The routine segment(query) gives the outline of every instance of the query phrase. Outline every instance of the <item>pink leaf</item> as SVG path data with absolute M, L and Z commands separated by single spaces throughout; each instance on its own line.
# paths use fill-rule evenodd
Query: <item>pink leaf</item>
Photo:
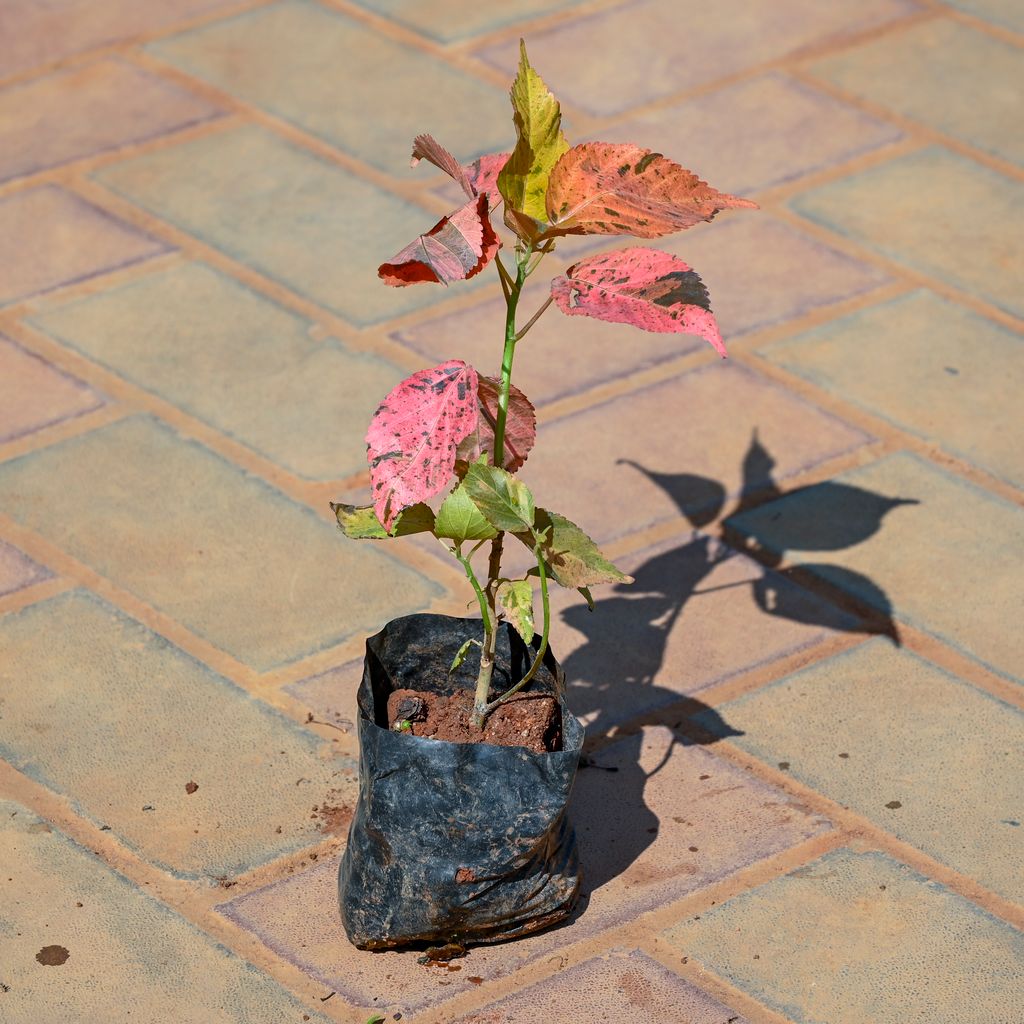
M 536 440 L 536 416 L 534 407 L 522 391 L 511 384 L 505 430 L 503 468 L 511 472 L 517 471 L 524 463 Z M 497 420 L 500 383 L 495 377 L 480 377 L 478 383 L 479 416 L 477 429 L 464 440 L 458 449 L 458 460 L 468 463 L 475 462 L 483 452 L 494 453 L 494 431 Z
M 695 334 L 705 339 L 725 358 L 726 351 L 710 305 L 707 290 L 698 275 L 682 260 L 668 253 L 644 247 L 633 247 L 589 257 L 569 267 L 565 274 L 552 280 L 552 294 L 560 309 L 568 315 L 584 315 L 607 321 L 630 324 L 651 332 Z
M 547 216 L 556 229 L 548 233 L 631 234 L 639 237 L 652 238 L 688 228 L 702 221 L 708 221 L 724 208 L 756 208 L 756 203 L 719 192 L 678 164 L 659 154 L 635 145 L 593 142 L 576 146 L 563 154 L 551 172 L 546 196 Z
M 498 175 L 511 155 L 507 152 L 483 155 L 465 168 L 471 186 L 476 193 L 488 195 L 491 208 L 495 208 L 502 199 L 497 186 Z
M 462 167 L 452 154 L 428 134 L 421 134 L 414 139 L 411 162 L 412 167 L 417 166 L 421 159 L 425 159 L 446 173 L 461 185 L 467 196 L 474 198 L 478 193 L 471 184 L 466 169 Z
M 451 360 L 433 368 L 417 372 L 395 387 L 376 410 L 366 436 L 374 508 L 381 523 L 389 531 L 401 510 L 440 492 L 452 478 L 459 443 L 476 428 L 478 419 L 477 400 L 478 372 L 460 360 Z
M 447 284 L 452 281 L 471 278 L 485 267 L 499 250 L 500 242 L 489 221 L 487 196 L 482 195 L 470 200 L 449 217 L 444 217 L 427 233 L 418 237 L 388 262 L 378 267 L 378 274 L 387 284 L 400 287 L 416 283 L 430 282 Z

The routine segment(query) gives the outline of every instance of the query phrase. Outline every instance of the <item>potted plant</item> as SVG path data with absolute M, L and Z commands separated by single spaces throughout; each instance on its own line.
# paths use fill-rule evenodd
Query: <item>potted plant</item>
M 592 608 L 591 585 L 627 581 L 578 525 L 540 505 L 517 475 L 536 440 L 535 409 L 511 381 L 515 350 L 548 307 L 653 331 L 697 334 L 726 355 L 704 286 L 693 269 L 672 254 L 637 246 L 587 256 L 556 277 L 542 307 L 521 323 L 518 307 L 525 283 L 559 241 L 573 235 L 629 235 L 653 239 L 710 219 L 722 209 L 756 205 L 715 190 L 675 162 L 639 146 L 593 142 L 571 147 L 562 134 L 560 106 L 530 65 L 524 45 L 511 93 L 517 141 L 511 153 L 492 154 L 464 167 L 429 135 L 416 137 L 412 164 L 425 159 L 451 176 L 466 194 L 464 203 L 378 269 L 387 285 L 448 284 L 473 277 L 493 262 L 501 283 L 507 310 L 500 373 L 490 378 L 456 358 L 409 376 L 384 399 L 371 420 L 367 436 L 372 505 L 331 504 L 340 527 L 349 538 L 370 540 L 432 533 L 462 566 L 479 606 L 479 620 L 420 614 L 395 620 L 368 641 L 363 679 L 359 688 L 360 794 L 340 872 L 341 914 L 351 941 L 367 949 L 423 942 L 493 941 L 514 937 L 559 921 L 571 912 L 580 885 L 575 839 L 564 812 L 583 740 L 583 729 L 564 703 L 563 677 L 549 647 L 551 585 L 578 589 Z M 526 547 L 532 567 L 516 579 L 503 573 L 506 541 Z M 510 233 L 507 266 L 491 216 L 500 208 Z

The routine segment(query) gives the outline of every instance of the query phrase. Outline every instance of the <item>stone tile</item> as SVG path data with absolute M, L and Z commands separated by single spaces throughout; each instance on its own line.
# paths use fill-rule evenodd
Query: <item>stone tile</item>
M 635 117 L 598 133 L 602 141 L 634 142 L 674 158 L 723 191 L 743 196 L 831 166 L 901 138 L 900 130 L 781 72 L 771 72 Z
M 1019 32 L 1024 32 L 1024 8 L 1014 0 L 946 0 L 950 5 L 978 18 L 988 21 L 995 25 L 1013 29 Z
M 351 946 L 343 933 L 336 905 L 336 861 L 235 899 L 219 909 L 283 957 L 352 1003 L 405 1012 L 436 1004 L 474 986 L 469 977 L 500 978 L 525 964 L 717 881 L 746 866 L 822 832 L 830 826 L 779 791 L 760 782 L 701 747 L 678 745 L 669 730 L 657 727 L 626 738 L 601 753 L 599 762 L 618 771 L 583 770 L 574 784 L 571 813 L 579 835 L 585 894 L 581 911 L 567 926 L 505 945 L 474 948 L 458 973 L 426 971 L 415 963 L 417 952 L 383 952 L 369 956 Z
M 423 609 L 441 590 L 381 549 L 344 542 L 333 525 L 194 442 L 184 440 L 166 426 L 140 415 L 0 465 L 0 499 L 7 515 L 47 538 L 87 565 L 258 671 L 266 671 L 378 627 L 389 617 Z M 74 514 L 54 516 L 56 506 L 74 510 Z
M 1010 627 L 1024 601 L 1024 510 L 909 453 L 891 456 L 817 486 L 802 489 L 732 519 L 729 525 L 768 551 L 777 552 L 884 613 L 923 629 L 1010 678 L 1024 679 L 1024 646 L 1018 631 Z
M 1024 386 L 1024 342 L 1004 327 L 924 289 L 861 311 L 759 350 L 767 359 L 874 414 L 984 468 L 1018 486 L 1024 485 L 1024 453 L 1013 432 L 1005 428 L 1017 418 L 1019 396 Z
M 53 577 L 52 573 L 43 566 L 39 565 L 12 545 L 0 540 L 0 597 Z
M 310 338 L 310 323 L 204 264 L 186 264 L 46 311 L 32 320 L 37 327 L 136 384 L 174 404 L 307 480 L 331 480 L 365 471 L 364 435 L 378 402 L 405 375 L 401 369 L 372 354 L 351 351 L 334 338 L 321 343 Z
M 392 175 L 407 175 L 413 137 L 428 130 L 461 160 L 506 147 L 514 133 L 507 93 L 414 48 L 393 41 L 340 12 L 306 0 L 287 0 L 151 44 L 149 50 L 160 58 L 290 122 Z M 430 14 L 425 5 L 418 6 L 422 14 Z
M 1019 799 L 1024 768 L 1019 740 L 1024 727 L 1021 711 L 969 685 L 915 655 L 878 640 L 822 662 L 718 709 L 735 728 L 746 732 L 734 742 L 768 762 L 788 761 L 792 776 L 1008 899 L 1024 903 L 1024 883 L 1019 868 L 1024 859 L 1024 832 L 1019 823 Z
M 0 288 L 0 305 L 118 268 L 167 251 L 167 246 L 127 225 L 72 193 L 55 186 L 44 186 L 16 193 L 0 200 L 0 265 L 6 270 Z
M 881 25 L 915 9 L 910 0 L 868 0 L 856 5 L 821 4 L 808 0 L 783 0 L 768 6 L 735 0 L 719 0 L 712 16 L 687 18 L 684 26 L 674 0 L 638 0 L 531 35 L 530 58 L 558 97 L 594 115 L 614 115 L 644 103 L 732 75 L 749 67 Z M 480 56 L 500 68 L 511 69 L 518 60 L 517 48 L 510 42 L 485 48 Z
M 0 335 L 0 442 L 6 442 L 67 419 L 95 410 L 103 404 L 103 398 L 89 386 Z
M 376 268 L 434 223 L 435 215 L 389 194 L 337 166 L 251 124 L 106 166 L 94 176 L 103 184 L 253 268 L 361 326 L 418 309 L 444 298 L 448 289 L 428 285 L 398 289 L 386 287 L 377 277 Z
M 602 542 L 686 513 L 693 516 L 707 508 L 709 502 L 737 496 L 743 490 L 768 486 L 772 467 L 781 479 L 864 444 L 865 435 L 736 364 L 716 364 L 655 384 L 542 426 L 537 445 L 520 474 L 533 491 L 538 504 L 567 516 Z M 628 462 L 655 474 L 654 479 Z
M 56 61 L 79 52 L 111 44 L 170 26 L 180 21 L 236 6 L 236 0 L 162 0 L 157 4 L 140 3 L 136 0 L 47 0 L 46 4 L 33 0 L 5 0 L 0 7 L 0 77 L 5 77 Z
M 359 713 L 356 698 L 357 690 L 362 677 L 363 663 L 360 658 L 340 666 L 285 686 L 284 690 L 310 708 L 319 719 L 338 725 L 354 735 Z
M 216 108 L 196 95 L 140 69 L 113 59 L 55 73 L 0 92 L 0 181 L 35 172 L 130 143 L 143 141 L 216 116 Z
M 930 147 L 802 193 L 790 203 L 799 213 L 839 232 L 900 263 L 980 297 L 1017 316 L 1024 315 L 1024 303 L 1019 286 L 1018 243 L 1021 205 L 1024 201 L 1024 184 L 941 147 Z
M 902 32 L 891 33 L 810 65 L 809 72 L 851 93 L 1011 161 L 1024 162 L 1024 138 L 1011 127 L 1019 123 L 1024 112 L 1024 53 L 1009 43 L 952 20 L 934 19 L 914 25 Z
M 465 40 L 477 35 L 497 30 L 513 23 L 541 16 L 575 6 L 578 0 L 523 0 L 513 6 L 501 7 L 497 5 L 482 4 L 468 5 L 459 0 L 356 0 L 360 5 L 377 14 L 402 24 L 438 41 L 447 43 Z
M 909 1021 L 927 1021 L 931 1024 L 991 1024 L 1015 1020 L 1024 995 L 1019 963 L 1024 951 L 1024 937 L 1012 927 L 958 895 L 883 854 L 839 850 L 678 925 L 667 937 L 691 958 L 798 1024 L 863 1024 L 904 1024 Z
M 514 1024 L 533 1019 L 593 1021 L 661 1020 L 685 1021 L 689 1024 L 723 1024 L 727 1020 L 736 1024 L 748 1024 L 747 1020 L 697 987 L 685 981 L 639 950 L 619 951 L 586 961 L 457 1020 L 452 1024 Z
M 661 240 L 658 247 L 674 253 L 695 267 L 708 287 L 717 319 L 726 341 L 872 289 L 886 280 L 886 276 L 759 212 L 749 219 L 724 220 L 676 239 Z M 513 380 L 538 406 L 651 367 L 705 346 L 696 336 L 650 333 L 585 317 L 565 317 L 553 305 L 517 348 Z M 392 337 L 436 362 L 452 357 L 465 359 L 486 373 L 496 373 L 501 363 L 505 309 L 501 298 L 401 329 Z M 521 323 L 544 301 L 557 267 L 545 267 L 534 287 L 523 293 Z M 760 254 L 771 251 L 773 260 L 743 259 L 744 254 Z M 569 253 L 566 258 L 580 258 L 580 253 Z
M 833 631 L 857 630 L 858 622 L 807 591 L 704 535 L 668 541 L 616 561 L 620 568 L 636 578 L 634 583 L 594 588 L 596 607 L 592 613 L 578 593 L 555 588 L 552 598 L 552 648 L 566 672 L 569 706 L 586 723 L 588 736 L 602 735 L 615 726 L 680 700 L 735 675 L 811 646 Z
M 347 758 L 332 757 L 329 745 L 211 671 L 144 626 L 92 595 L 76 590 L 0 618 L 0 636 L 5 655 L 0 671 L 4 727 L 0 750 L 4 758 L 33 779 L 69 798 L 88 819 L 107 827 L 145 859 L 177 875 L 194 878 L 232 876 L 323 839 L 322 820 L 311 814 L 314 804 L 351 804 L 356 792 L 356 764 Z M 191 781 L 200 787 L 190 795 L 184 787 Z M 30 677 L 32 686 L 17 685 Z
M 0 801 L 0 859 L 5 867 L 0 881 L 5 921 L 0 936 L 5 1024 L 35 1024 L 48 1019 L 77 1024 L 135 1019 L 196 1024 L 261 1024 L 269 1019 L 282 1024 L 300 1024 L 305 1020 L 327 1024 L 326 1018 L 303 1005 L 263 973 L 235 955 L 16 802 Z M 60 966 L 42 966 L 36 956 L 48 946 L 61 946 L 68 956 Z M 182 984 L 188 978 L 187 998 L 183 998 Z

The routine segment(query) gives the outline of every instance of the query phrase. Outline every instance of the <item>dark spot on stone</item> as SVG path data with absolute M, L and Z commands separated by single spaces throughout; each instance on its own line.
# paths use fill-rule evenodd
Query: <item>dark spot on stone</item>
M 143 811 L 154 811 L 155 809 L 153 805 L 144 805 L 142 808 Z
M 838 754 L 838 756 L 843 759 L 848 759 L 850 755 L 846 752 L 842 752 Z
M 901 802 L 897 800 L 893 800 L 888 802 L 885 806 L 890 809 L 898 809 L 902 807 Z
M 1012 819 L 1003 819 L 1000 823 L 1006 824 L 1012 827 L 1020 827 L 1020 821 Z
M 711 776 L 707 774 L 703 774 L 699 776 L 700 781 L 701 780 L 706 780 L 710 778 Z
M 788 770 L 790 767 L 790 762 L 786 761 L 778 762 L 778 768 L 782 770 Z
M 469 976 L 467 979 L 471 984 L 476 985 L 481 985 L 484 979 L 479 976 Z
M 36 960 L 41 964 L 47 966 L 59 966 L 64 964 L 69 958 L 69 951 L 62 946 L 56 945 L 50 945 L 42 948 L 36 955 Z
M 698 848 L 695 846 L 691 846 L 688 848 L 690 852 L 698 852 Z
M 944 369 L 946 373 L 954 376 L 959 375 L 959 370 L 954 367 L 945 366 Z
M 185 790 L 188 795 L 192 795 L 197 791 L 199 787 L 197 783 L 193 781 L 188 781 L 185 786 Z
M 881 891 L 885 891 L 887 887 L 883 884 L 882 883 L 879 887 L 879 888 Z

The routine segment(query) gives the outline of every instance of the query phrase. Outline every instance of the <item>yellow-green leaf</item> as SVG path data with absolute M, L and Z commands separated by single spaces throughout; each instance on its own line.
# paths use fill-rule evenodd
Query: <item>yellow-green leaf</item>
M 532 641 L 534 636 L 533 593 L 531 584 L 527 580 L 510 581 L 503 585 L 499 593 L 499 599 L 506 616 L 516 629 L 524 641 L 528 644 Z
M 487 520 L 468 495 L 464 484 L 459 484 L 445 499 L 437 514 L 434 530 L 436 536 L 460 542 L 468 540 L 484 540 L 496 536 L 497 531 Z
M 331 502 L 330 506 L 335 513 L 339 527 L 350 539 L 384 539 L 424 532 L 431 532 L 434 527 L 434 513 L 425 503 L 418 503 L 406 509 L 397 517 L 390 533 L 382 525 L 372 506 L 359 507 L 346 504 Z
M 496 530 L 514 532 L 531 531 L 534 521 L 534 500 L 532 494 L 526 486 L 504 470 L 479 461 L 469 467 L 463 483 L 467 494 L 486 519 Z
M 633 578 L 623 573 L 606 559 L 588 535 L 574 523 L 559 514 L 537 507 L 535 514 L 535 534 L 547 534 L 540 550 L 550 574 L 561 586 L 571 589 L 584 588 L 601 583 L 631 583 Z M 532 550 L 536 542 L 532 533 L 523 532 L 515 535 Z
M 541 78 L 531 66 L 526 53 L 525 44 L 521 40 L 521 56 L 518 73 L 511 89 L 511 97 L 517 134 L 517 142 L 514 150 L 498 176 L 498 187 L 509 211 L 519 212 L 536 221 L 547 221 L 546 196 L 549 175 L 556 162 L 569 147 L 562 133 L 560 106 Z M 506 223 L 521 235 L 525 229 L 522 223 L 506 216 Z

